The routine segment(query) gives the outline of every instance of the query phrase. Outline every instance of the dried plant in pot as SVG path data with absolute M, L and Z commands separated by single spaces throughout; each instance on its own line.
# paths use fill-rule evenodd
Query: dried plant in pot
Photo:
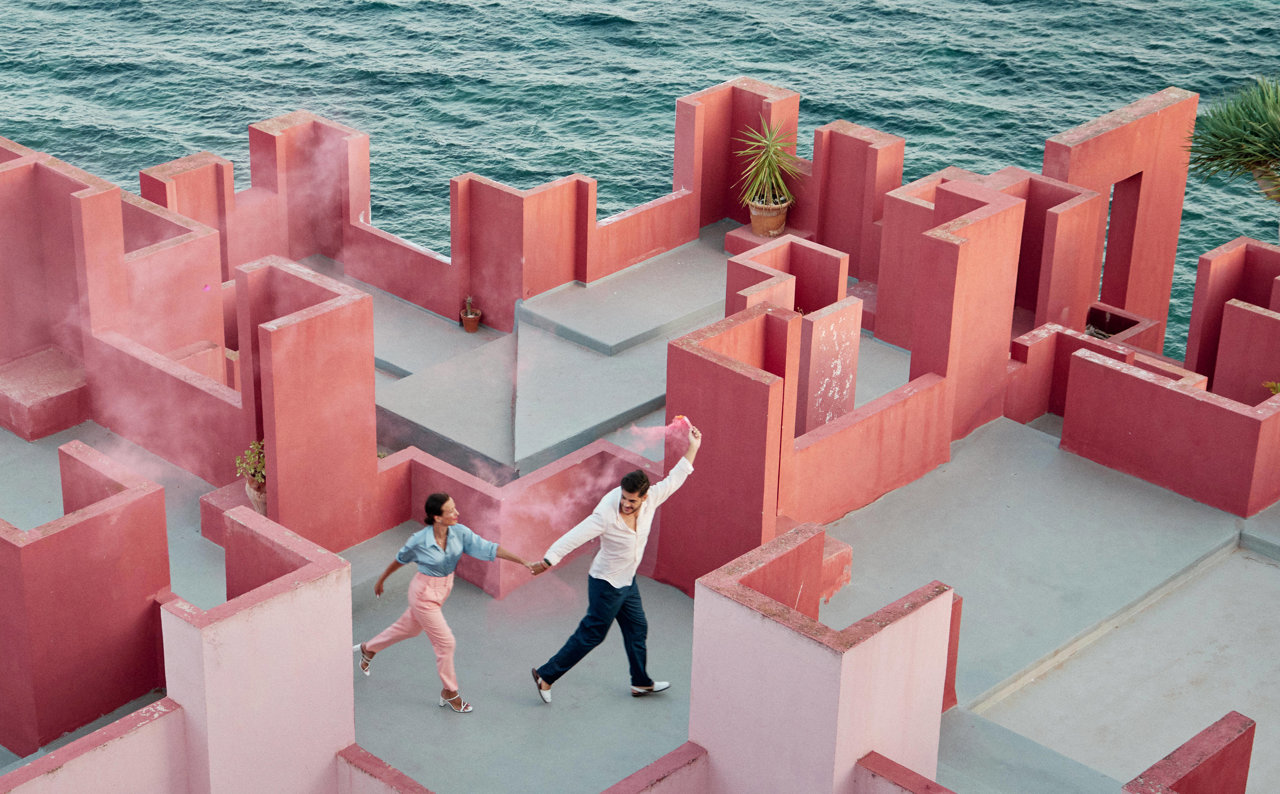
M 251 504 L 258 513 L 266 516 L 265 458 L 264 445 L 263 441 L 254 441 L 242 455 L 235 458 L 237 474 L 245 478 L 245 489 Z
M 734 153 L 745 158 L 743 174 L 735 185 L 740 188 L 739 201 L 750 210 L 752 232 L 758 236 L 777 237 L 785 229 L 787 210 L 794 202 L 794 197 L 786 183 L 786 178 L 800 174 L 800 160 L 794 153 L 795 135 L 784 132 L 781 126 L 770 126 L 762 116 L 759 130 L 749 128 L 735 141 L 744 145 Z
M 482 311 L 473 306 L 473 297 L 468 295 L 465 299 L 465 304 L 460 313 L 460 319 L 466 333 L 474 333 L 478 331 Z
M 1259 78 L 1254 84 L 1245 87 L 1213 105 L 1198 117 L 1190 141 L 1189 171 L 1206 179 L 1220 175 L 1231 181 L 1240 178 L 1252 178 L 1264 196 L 1273 201 L 1280 202 L 1280 79 Z

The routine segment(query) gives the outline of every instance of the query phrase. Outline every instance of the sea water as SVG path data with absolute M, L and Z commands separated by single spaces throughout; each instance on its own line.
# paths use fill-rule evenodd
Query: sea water
M 303 108 L 370 134 L 374 224 L 424 247 L 448 254 L 449 179 L 469 171 L 524 189 L 575 172 L 596 178 L 602 218 L 670 191 L 675 99 L 743 74 L 800 93 L 800 153 L 810 154 L 813 128 L 840 118 L 905 138 L 907 182 L 950 165 L 985 173 L 1012 165 L 1039 172 L 1045 139 L 1171 85 L 1202 94 L 1202 106 L 1259 76 L 1280 74 L 1280 17 L 1272 0 L 987 0 L 796 0 L 786 3 L 478 0 L 302 2 L 295 0 L 0 0 L 0 134 L 136 192 L 138 170 L 199 151 L 211 151 L 235 162 L 238 188 L 248 187 L 247 124 Z M 1242 234 L 1276 242 L 1278 208 L 1249 185 L 1193 182 L 1188 187 L 1174 280 L 1167 353 L 1182 358 L 1198 256 Z

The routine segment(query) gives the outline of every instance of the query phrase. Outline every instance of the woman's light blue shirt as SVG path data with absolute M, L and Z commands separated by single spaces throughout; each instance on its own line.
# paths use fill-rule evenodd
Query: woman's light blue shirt
M 435 540 L 433 527 L 428 526 L 411 536 L 395 557 L 404 566 L 416 562 L 419 572 L 431 576 L 442 577 L 453 573 L 463 553 L 482 560 L 493 561 L 496 557 L 499 544 L 484 539 L 464 525 L 456 524 L 450 527 L 445 548 L 441 549 Z

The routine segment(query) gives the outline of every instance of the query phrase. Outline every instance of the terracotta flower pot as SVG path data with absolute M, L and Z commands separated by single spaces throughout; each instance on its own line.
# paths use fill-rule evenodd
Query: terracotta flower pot
M 789 203 L 774 205 L 761 204 L 754 202 L 748 202 L 750 214 L 752 233 L 758 236 L 767 237 L 777 237 L 784 231 Z
M 265 516 L 267 514 L 266 501 L 266 492 L 265 483 L 261 483 L 256 480 L 246 477 L 245 480 L 245 489 L 250 501 L 252 507 L 260 514 Z
M 460 313 L 460 319 L 466 333 L 473 333 L 477 332 L 480 324 L 480 320 L 482 312 L 479 310 L 473 310 L 472 314 L 468 314 L 464 311 Z

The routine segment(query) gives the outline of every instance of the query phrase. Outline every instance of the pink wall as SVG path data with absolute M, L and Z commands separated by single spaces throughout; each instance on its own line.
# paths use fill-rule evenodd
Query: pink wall
M 406 775 L 365 750 L 357 744 L 352 744 L 338 754 L 338 794 L 386 794 L 390 792 L 400 792 L 404 794 L 431 794 L 430 790 L 414 781 Z
M 1186 351 L 1186 367 L 1210 376 L 1214 373 L 1219 348 L 1224 308 L 1228 301 L 1237 299 L 1256 306 L 1275 310 L 1280 309 L 1273 301 L 1274 286 L 1280 274 L 1280 247 L 1241 237 L 1200 256 Z
M 876 284 L 876 312 L 875 333 L 879 340 L 912 350 L 912 334 L 916 311 L 915 294 L 923 277 L 919 264 L 924 258 L 924 233 L 951 219 L 940 216 L 935 207 L 937 191 L 940 186 L 959 179 L 977 180 L 977 175 L 962 169 L 951 167 L 888 192 L 884 199 L 881 251 Z
M 933 777 L 936 767 L 952 598 L 950 588 L 935 582 L 843 630 L 837 631 L 790 607 L 805 576 L 789 553 L 823 532 L 808 524 L 790 531 L 698 581 L 695 605 L 690 740 L 706 748 L 709 762 L 709 792 L 757 790 L 822 792 L 849 791 L 858 760 L 873 750 L 896 759 L 921 775 Z M 789 598 L 784 604 L 749 587 L 744 578 L 774 578 L 769 591 Z M 755 573 L 777 561 L 784 567 L 781 574 Z
M 226 483 L 235 478 L 234 457 L 247 447 L 251 436 L 242 416 L 241 395 L 219 382 L 175 362 L 117 333 L 104 333 L 89 340 L 84 353 L 93 418 L 108 429 L 212 483 Z
M 291 263 L 271 263 L 263 288 L 279 309 L 265 312 L 258 323 L 264 444 L 267 458 L 268 514 L 294 531 L 334 552 L 378 534 L 375 482 L 377 470 L 373 358 L 372 303 L 370 296 L 322 277 Z M 264 263 L 243 268 L 269 267 Z
M 946 380 L 932 374 L 923 376 L 787 444 L 782 451 L 778 511 L 796 521 L 829 522 L 915 480 L 950 459 L 950 406 Z
M 206 612 L 178 599 L 165 604 L 162 612 L 168 697 L 183 705 L 189 790 L 195 794 L 214 791 L 333 791 L 338 770 L 336 755 L 354 742 L 353 694 L 350 663 L 350 564 L 242 506 L 227 513 L 229 534 L 261 535 L 261 543 L 284 548 L 306 564 Z M 256 567 L 259 556 L 238 553 L 228 556 L 228 581 L 250 579 L 230 568 L 248 562 Z
M 605 794 L 642 794 L 647 792 L 654 794 L 695 794 L 708 791 L 708 767 L 706 750 L 693 742 L 686 742 L 678 748 L 605 790 Z
M 1009 342 L 1024 204 L 1022 200 L 970 183 L 957 181 L 940 186 L 936 194 L 937 216 L 950 219 L 925 235 L 912 336 L 911 379 L 930 372 L 945 376 L 953 395 L 952 438 L 961 438 L 979 426 L 1001 415 Z
M 795 313 L 766 304 L 742 312 L 669 343 L 667 361 L 667 422 L 678 413 L 689 416 L 711 441 L 699 452 L 693 475 L 663 507 L 663 531 L 658 540 L 656 578 L 691 593 L 696 578 L 773 537 L 776 526 L 778 462 L 783 440 L 792 436 L 801 320 Z M 675 449 L 667 448 L 666 470 L 676 463 Z M 715 511 L 706 510 L 708 503 L 719 506 Z
M 1102 301 L 1166 324 L 1189 156 L 1187 142 L 1194 125 L 1199 95 L 1176 88 L 1169 88 L 1046 140 L 1043 174 L 1112 197 L 1108 237 L 1101 292 Z M 1163 330 L 1155 338 L 1154 352 L 1163 350 Z
M 1233 299 L 1225 304 L 1219 337 L 1219 348 L 1212 379 L 1213 393 L 1247 405 L 1257 405 L 1271 398 L 1273 393 L 1261 383 L 1280 381 L 1280 314 L 1257 306 Z
M 84 370 L 80 363 L 56 347 L 50 346 L 0 365 L 0 426 L 28 441 L 32 441 L 74 426 L 86 420 L 90 415 L 88 388 Z
M 172 699 L 165 697 L 0 777 L 0 792 L 11 794 L 46 794 L 52 792 L 126 791 L 132 794 L 170 794 L 187 791 L 187 772 L 184 754 L 186 737 L 182 707 Z
M 954 794 L 951 789 L 946 788 L 875 752 L 870 752 L 859 761 L 855 770 L 851 794 Z
M 6 608 L 0 611 L 0 644 L 7 649 L 0 668 L 0 742 L 20 757 L 163 684 L 160 664 L 157 602 L 167 594 L 169 571 L 163 489 L 76 440 L 59 448 L 65 516 L 25 532 L 0 520 L 0 588 Z M 67 563 L 72 558 L 82 562 L 70 570 Z
M 849 275 L 875 283 L 878 278 L 885 195 L 902 185 L 905 140 L 898 136 L 884 133 L 844 121 L 835 121 L 817 128 L 814 134 L 813 178 L 819 187 L 819 221 L 817 225 L 817 242 L 850 253 Z
M 1060 445 L 1066 450 L 1165 487 L 1215 507 L 1243 516 L 1250 516 L 1280 498 L 1280 417 L 1280 396 L 1255 409 L 1197 388 L 1194 372 L 1177 381 L 1082 349 L 1073 355 Z
M 1256 722 L 1233 710 L 1123 787 L 1124 794 L 1243 794 L 1246 790 Z

